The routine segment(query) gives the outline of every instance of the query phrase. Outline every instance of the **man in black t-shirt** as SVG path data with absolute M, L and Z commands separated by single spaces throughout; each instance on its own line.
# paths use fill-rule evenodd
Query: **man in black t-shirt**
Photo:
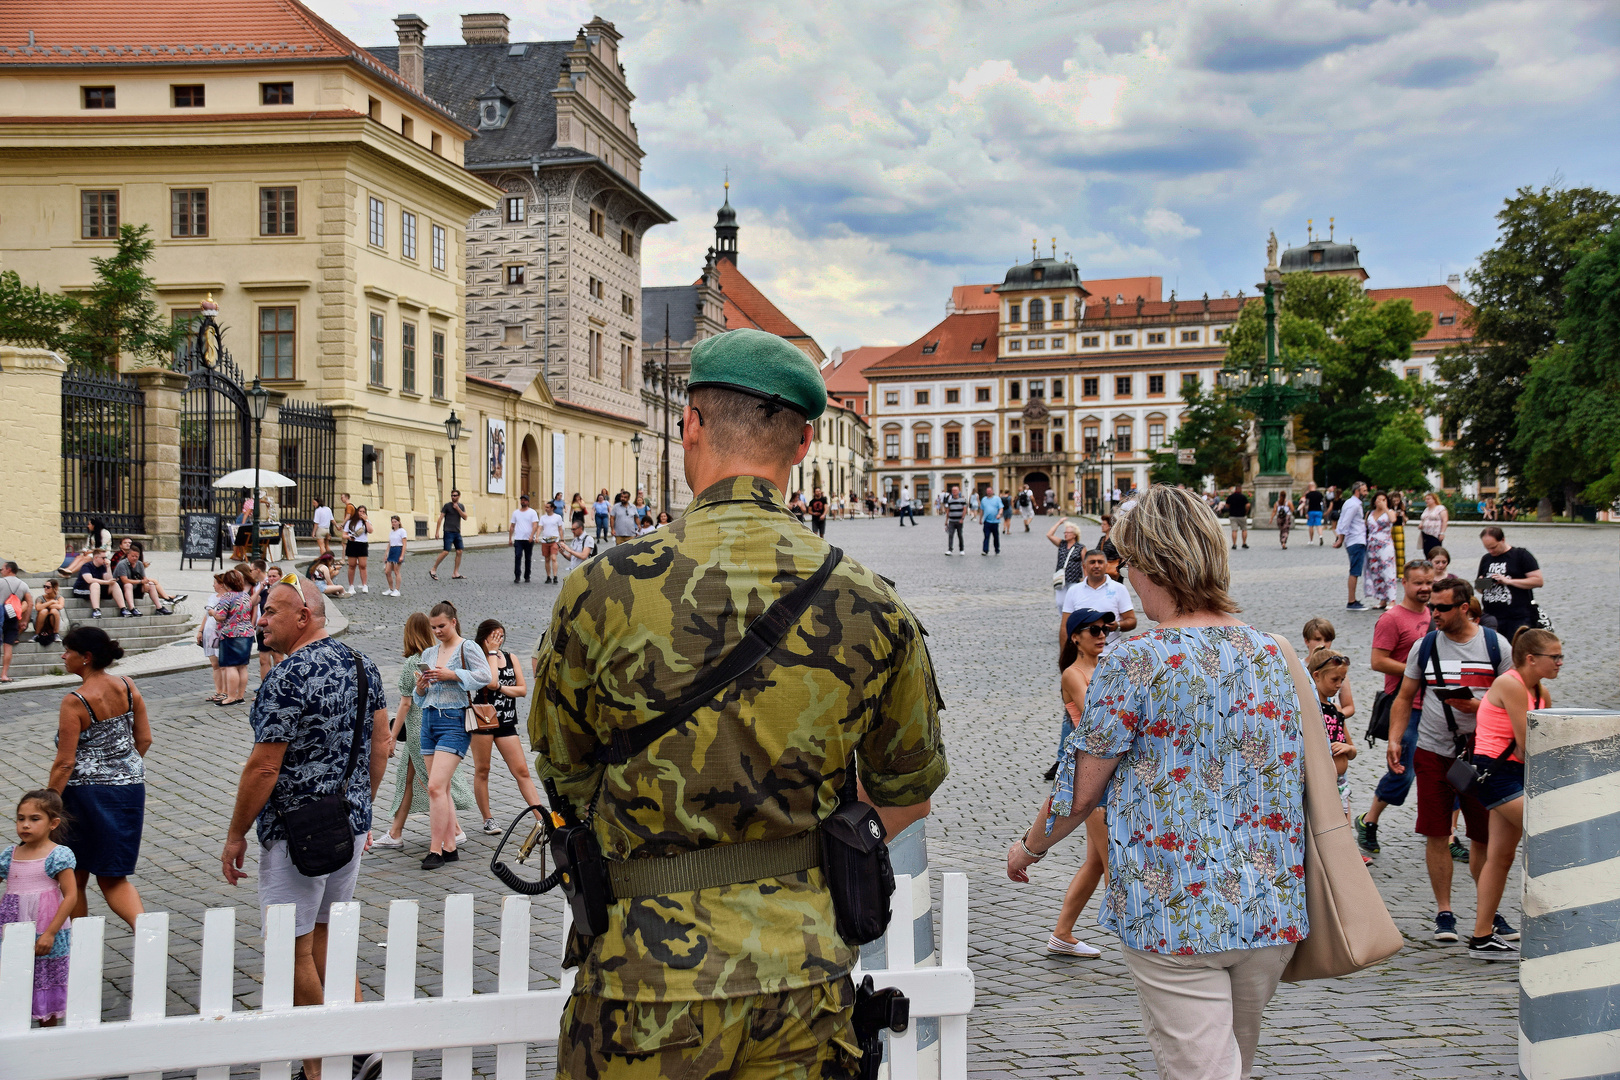
M 1241 532 L 1243 548 L 1248 549 L 1249 513 L 1250 504 L 1248 496 L 1242 491 L 1241 485 L 1234 485 L 1225 502 L 1225 507 L 1229 520 L 1231 532 L 1232 548 L 1237 549 Z
M 1502 528 L 1488 525 L 1479 534 L 1487 553 L 1481 557 L 1478 572 L 1481 604 L 1485 615 L 1494 616 L 1497 621 L 1497 631 L 1509 644 L 1519 627 L 1537 625 L 1538 617 L 1533 590 L 1544 587 L 1544 579 L 1536 559 L 1528 550 L 1513 547 L 1507 543 Z
M 1315 482 L 1310 482 L 1304 496 L 1308 530 L 1308 542 L 1318 542 L 1322 547 L 1323 541 L 1320 535 L 1323 531 L 1324 512 L 1326 503 L 1323 493 L 1317 489 Z
M 468 515 L 460 499 L 460 490 L 451 490 L 450 501 L 444 504 L 435 527 L 435 538 L 439 537 L 442 529 L 443 549 L 430 570 L 430 577 L 438 581 L 437 570 L 447 555 L 454 550 L 452 578 L 462 578 L 460 570 L 463 554 L 462 524 Z
M 826 517 L 828 505 L 827 500 L 821 489 L 817 486 L 813 491 L 813 495 L 808 505 L 812 528 L 815 534 L 820 537 L 825 538 Z

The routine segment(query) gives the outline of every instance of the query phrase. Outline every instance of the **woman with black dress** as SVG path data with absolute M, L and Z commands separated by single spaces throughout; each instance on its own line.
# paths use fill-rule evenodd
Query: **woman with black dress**
M 475 696 L 474 704 L 494 704 L 499 725 L 492 730 L 471 732 L 471 754 L 474 764 L 473 790 L 486 834 L 495 835 L 503 831 L 492 815 L 489 797 L 489 779 L 493 750 L 499 751 L 528 805 L 539 805 L 540 796 L 529 769 L 517 730 L 517 701 L 527 694 L 526 680 L 511 653 L 502 649 L 505 632 L 501 622 L 489 618 L 478 625 L 474 642 L 485 651 L 493 680 Z

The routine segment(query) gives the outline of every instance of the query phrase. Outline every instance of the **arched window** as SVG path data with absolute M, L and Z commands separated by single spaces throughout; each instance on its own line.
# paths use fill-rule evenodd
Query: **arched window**
M 1039 329 L 1044 327 L 1045 317 L 1045 302 L 1040 299 L 1031 299 L 1028 304 L 1029 325 L 1030 329 Z

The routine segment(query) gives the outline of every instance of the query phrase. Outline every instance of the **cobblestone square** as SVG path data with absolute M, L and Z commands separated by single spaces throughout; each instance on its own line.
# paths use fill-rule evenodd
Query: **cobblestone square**
M 1041 797 L 1060 715 L 1055 656 L 1057 614 L 1049 581 L 1055 552 L 1042 536 L 1050 518 L 1003 537 L 1003 555 L 944 556 L 939 518 L 923 518 L 915 529 L 891 521 L 831 521 L 827 538 L 893 580 L 926 628 L 947 707 L 943 718 L 953 773 L 935 797 L 927 832 L 932 870 L 965 870 L 971 882 L 970 962 L 977 973 L 978 1004 L 969 1022 L 970 1071 L 976 1077 L 1152 1077 L 1156 1075 L 1116 940 L 1094 927 L 1095 901 L 1077 931 L 1104 952 L 1095 962 L 1048 958 L 1042 947 L 1082 847 L 1072 840 L 1019 887 L 1004 878 L 1005 846 L 1028 822 Z M 1469 961 L 1461 946 L 1431 942 L 1432 903 L 1410 806 L 1389 811 L 1374 876 L 1408 943 L 1393 960 L 1348 979 L 1281 988 L 1267 1013 L 1256 1076 L 1499 1077 L 1517 1075 L 1517 968 Z M 143 680 L 153 724 L 145 840 L 135 881 L 149 910 L 171 911 L 170 1013 L 195 1010 L 203 909 L 239 906 L 236 996 L 242 1008 L 258 1005 L 259 930 L 252 879 L 234 890 L 220 879 L 218 858 L 241 764 L 252 741 L 244 707 L 220 709 L 202 701 L 212 688 L 205 670 Z M 1560 704 L 1601 705 L 1616 702 L 1614 657 L 1620 650 L 1620 610 L 1611 584 L 1620 533 L 1607 528 L 1509 528 L 1509 541 L 1537 555 L 1549 584 L 1538 596 L 1557 623 L 1569 661 L 1552 691 Z M 493 843 L 464 812 L 468 858 L 430 874 L 416 866 L 426 847 L 426 821 L 411 819 L 404 849 L 368 855 L 356 897 L 365 903 L 360 969 L 367 996 L 380 996 L 387 902 L 406 896 L 423 900 L 419 991 L 437 995 L 442 895 L 455 891 L 477 895 L 476 990 L 495 989 L 500 888 L 486 868 Z M 1303 543 L 1303 527 L 1285 553 L 1270 532 L 1252 533 L 1250 549 L 1233 552 L 1234 591 L 1249 620 L 1296 643 L 1305 619 L 1321 614 L 1335 622 L 1340 649 L 1350 655 L 1358 713 L 1350 725 L 1358 741 L 1379 679 L 1365 666 L 1376 613 L 1344 611 L 1344 553 Z M 465 581 L 429 581 L 425 558 L 407 560 L 403 598 L 367 595 L 339 602 L 351 622 L 346 640 L 378 660 L 394 705 L 403 616 L 445 597 L 456 601 L 468 630 L 486 616 L 505 621 L 511 649 L 525 659 L 556 595 L 556 586 L 507 584 L 509 554 L 503 549 L 468 552 Z M 40 690 L 0 696 L 0 797 L 8 799 L 46 779 L 61 692 Z M 559 900 L 537 900 L 531 986 L 554 985 L 558 950 Z M 131 934 L 111 918 L 105 1018 L 127 1017 Z M 1382 768 L 1382 745 L 1350 766 L 1355 806 L 1363 810 Z M 518 807 L 516 786 L 498 764 L 491 781 L 499 819 Z M 1469 526 L 1458 525 L 1450 544 L 1466 577 L 1480 553 Z M 1464 922 L 1473 915 L 1473 890 L 1465 867 L 1457 866 L 1454 907 Z M 1520 884 L 1514 872 L 1503 913 L 1517 925 Z M 531 1051 L 530 1075 L 550 1076 L 550 1051 Z M 418 1076 L 438 1075 L 436 1056 L 419 1056 Z M 392 770 L 379 798 L 381 819 L 392 802 Z M 480 1073 L 492 1071 L 493 1053 L 474 1057 Z M 91 913 L 109 914 L 93 890 Z

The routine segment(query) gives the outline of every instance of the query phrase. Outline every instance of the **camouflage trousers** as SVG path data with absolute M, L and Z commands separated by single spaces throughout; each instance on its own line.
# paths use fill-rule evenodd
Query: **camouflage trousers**
M 565 1008 L 557 1051 L 557 1080 L 705 1080 L 723 1077 L 729 1080 L 851 1080 L 856 1076 L 860 1054 L 852 1022 L 854 987 L 847 976 L 823 984 L 771 994 L 724 999 L 671 1002 L 627 1002 L 574 993 Z

